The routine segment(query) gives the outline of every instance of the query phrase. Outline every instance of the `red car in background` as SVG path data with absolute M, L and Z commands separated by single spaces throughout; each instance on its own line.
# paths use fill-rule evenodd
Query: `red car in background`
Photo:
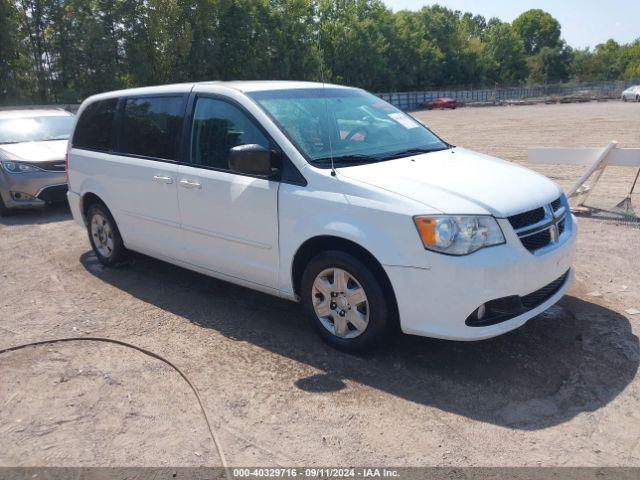
M 421 108 L 432 109 L 444 109 L 448 108 L 450 109 L 454 109 L 461 105 L 457 100 L 450 98 L 445 97 L 441 97 L 428 102 L 422 102 L 417 106 Z

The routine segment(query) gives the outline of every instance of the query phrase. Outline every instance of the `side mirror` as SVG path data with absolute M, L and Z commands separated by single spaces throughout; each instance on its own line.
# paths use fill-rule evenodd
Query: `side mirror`
M 229 169 L 233 172 L 243 174 L 270 177 L 274 174 L 273 168 L 271 151 L 260 145 L 254 144 L 246 144 L 230 148 L 228 160 Z

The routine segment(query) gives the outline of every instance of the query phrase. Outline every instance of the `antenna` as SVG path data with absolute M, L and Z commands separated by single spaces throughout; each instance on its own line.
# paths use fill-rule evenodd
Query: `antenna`
M 324 63 L 324 54 L 322 48 L 320 39 L 321 29 L 319 24 L 317 40 L 320 63 L 320 69 L 324 103 L 325 107 L 325 111 L 326 121 L 329 122 L 329 111 L 327 98 L 325 94 L 325 90 Z M 334 178 L 336 176 L 336 172 L 334 164 L 334 160 L 332 144 L 331 132 L 329 132 L 329 150 L 331 162 L 331 174 Z

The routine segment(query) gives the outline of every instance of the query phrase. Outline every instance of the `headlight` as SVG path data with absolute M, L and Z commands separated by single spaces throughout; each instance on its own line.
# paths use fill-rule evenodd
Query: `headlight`
M 6 171 L 13 174 L 18 173 L 22 173 L 38 171 L 42 171 L 41 169 L 33 165 L 26 163 L 10 161 L 3 161 L 2 166 Z
M 505 242 L 504 236 L 495 218 L 488 216 L 418 216 L 413 218 L 423 244 L 426 249 L 452 255 L 466 255 L 485 247 L 501 244 Z

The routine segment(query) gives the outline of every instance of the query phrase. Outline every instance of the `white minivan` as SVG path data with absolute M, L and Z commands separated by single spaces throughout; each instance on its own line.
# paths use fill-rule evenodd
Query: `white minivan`
M 260 82 L 205 82 L 125 90 L 97 95 L 82 102 L 68 151 L 69 201 L 75 221 L 86 227 L 96 257 L 107 266 L 117 265 L 133 250 L 205 274 L 302 303 L 321 336 L 338 349 L 353 350 L 379 345 L 398 327 L 404 333 L 456 340 L 481 340 L 513 330 L 558 301 L 570 285 L 577 230 L 565 196 L 552 181 L 523 167 L 448 144 L 419 122 L 379 98 L 360 89 L 303 82 L 264 81 Z

